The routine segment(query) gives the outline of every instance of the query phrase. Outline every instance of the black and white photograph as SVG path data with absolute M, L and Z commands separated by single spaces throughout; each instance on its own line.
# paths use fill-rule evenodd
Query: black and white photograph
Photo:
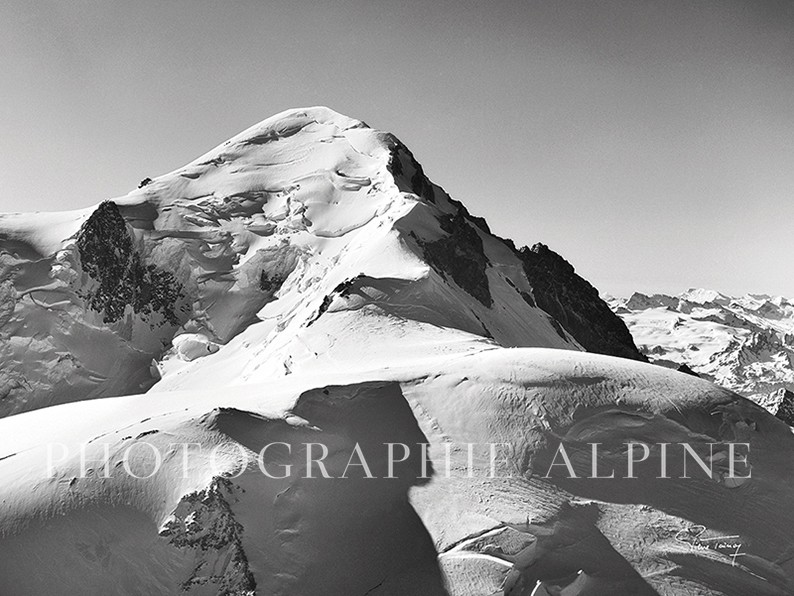
M 794 2 L 787 0 L 144 0 L 0 0 L 0 596 L 794 596 Z

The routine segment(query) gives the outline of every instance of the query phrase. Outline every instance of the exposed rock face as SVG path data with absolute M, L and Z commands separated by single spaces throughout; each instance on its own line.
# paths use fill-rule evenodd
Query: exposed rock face
M 97 285 L 80 292 L 91 309 L 103 313 L 104 323 L 113 323 L 123 318 L 127 307 L 131 307 L 133 312 L 147 318 L 157 312 L 162 318 L 161 324 L 179 325 L 180 319 L 177 313 L 177 304 L 184 295 L 182 288 L 171 273 L 151 264 L 145 264 L 140 254 L 134 247 L 124 219 L 113 201 L 104 201 L 95 211 L 82 227 L 77 238 L 77 242 L 82 268 Z
M 426 199 L 432 203 L 435 201 L 435 192 L 433 185 L 424 173 L 422 166 L 418 163 L 411 152 L 401 143 L 395 139 L 389 162 L 389 169 L 398 182 L 401 190 L 411 192 Z M 410 180 L 410 185 L 400 184 L 404 179 Z
M 678 308 L 681 301 L 677 298 L 660 294 L 656 294 L 649 296 L 635 291 L 628 300 L 623 308 L 629 310 L 634 310 L 661 307 Z
M 784 389 L 780 389 L 774 394 L 774 399 L 777 403 L 777 407 L 775 412 L 775 416 L 790 426 L 794 426 L 794 392 Z
M 218 594 L 241 596 L 255 595 L 256 583 L 243 548 L 241 538 L 243 527 L 236 519 L 229 504 L 230 500 L 234 501 L 236 487 L 227 479 L 217 477 L 207 489 L 186 495 L 182 500 L 174 513 L 161 530 L 160 535 L 168 539 L 170 543 L 181 549 L 193 549 L 195 553 L 195 564 L 192 575 L 184 581 L 181 587 L 183 591 L 190 591 L 198 586 L 212 585 Z
M 463 209 L 453 215 L 444 216 L 440 221 L 441 228 L 450 235 L 436 241 L 422 244 L 426 259 L 443 276 L 450 275 L 455 282 L 484 305 L 490 307 L 493 303 L 486 272 L 489 262 L 483 251 L 483 243 L 477 232 L 464 215 Z
M 562 257 L 543 244 L 537 243 L 532 248 L 524 247 L 518 251 L 526 274 L 532 286 L 534 298 L 538 306 L 557 320 L 588 351 L 643 361 L 647 360 L 638 350 L 626 325 L 599 296 L 598 290 L 576 273 L 574 268 Z

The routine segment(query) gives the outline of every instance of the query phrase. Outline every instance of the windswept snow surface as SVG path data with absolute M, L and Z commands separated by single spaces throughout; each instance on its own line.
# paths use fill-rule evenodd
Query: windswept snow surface
M 0 595 L 194 594 L 533 596 L 552 595 L 784 595 L 794 593 L 793 436 L 789 427 L 755 404 L 707 381 L 634 360 L 583 352 L 572 331 L 541 309 L 519 252 L 429 181 L 413 157 L 394 137 L 322 107 L 284 112 L 255 126 L 188 165 L 96 209 L 41 218 L 53 227 L 40 231 L 35 216 L 10 215 L 0 220 L 3 272 L 0 456 Z M 557 310 L 581 327 L 588 300 L 592 287 L 571 298 L 572 277 L 565 283 L 544 283 Z M 689 443 L 712 470 L 682 477 L 682 454 L 670 451 L 666 478 L 658 478 L 663 444 Z M 648 457 L 625 479 L 628 441 L 647 445 Z M 731 444 L 746 443 L 740 476 L 730 474 Z M 590 443 L 599 443 L 595 466 L 614 479 L 591 479 Z M 308 444 L 327 449 L 324 478 Z M 571 479 L 555 454 L 562 447 L 570 455 Z M 403 443 L 411 452 L 394 456 Z
M 685 364 L 700 376 L 771 407 L 778 405 L 769 402 L 770 395 L 782 389 L 794 390 L 794 302 L 787 298 L 759 294 L 731 297 L 712 290 L 692 289 L 678 296 L 633 294 L 629 299 L 611 298 L 607 300 L 615 312 L 624 319 L 640 349 L 653 361 L 662 365 L 676 367 Z
M 78 402 L 0 419 L 2 489 L 0 581 L 9 594 L 235 593 L 332 594 L 378 593 L 383 594 L 537 594 L 567 585 L 570 594 L 791 594 L 791 537 L 793 486 L 789 476 L 794 437 L 786 426 L 756 405 L 710 383 L 652 365 L 568 350 L 486 348 L 388 370 L 323 373 L 324 388 L 314 376 L 296 374 L 280 381 L 201 391 L 169 392 Z M 628 439 L 654 444 L 687 441 L 718 464 L 713 477 L 676 478 L 681 462 L 671 463 L 671 479 L 657 479 L 651 466 L 631 480 L 546 477 L 557 443 L 567 444 L 575 469 L 585 477 L 590 465 L 579 442 L 593 439 L 602 446 L 598 466 L 619 471 Z M 386 479 L 385 443 L 415 444 L 428 442 L 432 473 L 422 474 L 418 454 L 405 462 L 392 479 Z M 748 442 L 753 479 L 738 483 L 725 477 L 725 443 Z M 241 462 L 272 441 L 294 446 L 291 456 L 267 456 L 274 476 L 289 462 L 296 468 L 288 479 L 268 479 L 253 461 Z M 329 478 L 304 478 L 305 456 L 300 447 L 309 441 L 330 446 Z M 731 535 L 742 547 L 738 562 L 725 550 L 692 548 L 699 537 Z M 490 452 L 476 452 L 469 472 L 466 445 L 506 444 L 497 478 L 490 478 Z M 354 443 L 360 444 L 376 479 L 363 478 L 358 468 L 341 478 Z M 154 467 L 153 446 L 165 454 L 162 468 L 150 479 L 136 480 L 124 471 L 124 456 L 135 475 L 146 476 Z M 50 479 L 43 436 L 58 447 Z M 186 478 L 182 467 L 183 453 L 173 445 L 192 444 Z M 103 480 L 106 444 L 111 478 Z M 90 473 L 81 474 L 80 445 Z

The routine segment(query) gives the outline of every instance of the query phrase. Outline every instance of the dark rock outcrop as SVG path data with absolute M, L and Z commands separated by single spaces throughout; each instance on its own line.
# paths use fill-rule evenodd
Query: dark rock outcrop
M 81 228 L 76 243 L 79 252 L 82 269 L 95 283 L 79 292 L 90 309 L 103 314 L 104 323 L 113 323 L 122 319 L 128 306 L 136 313 L 147 319 L 154 313 L 159 313 L 165 323 L 176 326 L 180 323 L 176 310 L 178 301 L 184 296 L 181 286 L 171 273 L 151 264 L 146 264 L 141 255 L 135 248 L 125 221 L 115 203 L 111 201 L 103 201 Z
M 700 378 L 700 375 L 693 370 L 685 363 L 682 363 L 677 369 L 678 372 L 680 372 L 693 376 Z
M 484 252 L 482 240 L 474 227 L 469 223 L 463 210 L 458 210 L 455 215 L 446 215 L 439 219 L 441 227 L 448 235 L 438 240 L 430 242 L 419 241 L 423 249 L 426 260 L 444 277 L 450 275 L 456 284 L 484 305 L 490 307 L 493 303 L 486 273 L 489 262 Z
M 226 478 L 216 477 L 207 489 L 191 493 L 182 498 L 178 506 L 159 534 L 178 548 L 192 550 L 195 554 L 195 563 L 192 575 L 181 584 L 182 591 L 188 591 L 197 586 L 211 586 L 221 594 L 247 595 L 255 593 L 256 583 L 242 544 L 243 527 L 236 519 L 229 502 L 236 502 L 236 493 L 240 490 Z
M 274 295 L 281 287 L 285 280 L 285 278 L 276 274 L 270 274 L 267 270 L 262 270 L 259 280 L 259 289 L 264 292 Z
M 777 409 L 775 413 L 775 416 L 790 426 L 794 426 L 794 392 L 784 388 L 778 390 L 776 398 L 777 404 Z
M 395 144 L 392 148 L 388 168 L 394 177 L 399 189 L 404 192 L 410 192 L 424 198 L 431 203 L 435 202 L 435 191 L 433 183 L 426 176 L 421 166 L 407 147 L 395 139 Z M 410 182 L 406 186 L 405 181 Z
M 535 303 L 560 323 L 587 351 L 643 361 L 648 361 L 637 348 L 632 337 L 625 324 L 600 297 L 597 289 L 584 279 L 575 273 L 574 267 L 562 257 L 543 244 L 537 243 L 532 248 L 524 247 L 516 251 L 523 264 L 524 271 L 532 287 Z

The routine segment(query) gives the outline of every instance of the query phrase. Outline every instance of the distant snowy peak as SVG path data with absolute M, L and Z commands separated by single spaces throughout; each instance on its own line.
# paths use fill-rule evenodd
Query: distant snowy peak
M 732 297 L 710 290 L 692 289 L 677 296 L 635 293 L 624 299 L 608 298 L 609 305 L 625 321 L 641 350 L 654 362 L 676 368 L 684 365 L 699 375 L 770 406 L 780 400 L 771 398 L 769 393 L 794 389 L 794 301 L 780 296 L 775 297 L 763 294 L 749 294 L 739 297 Z
M 701 304 L 711 303 L 726 304 L 732 300 L 727 296 L 716 291 L 700 288 L 692 288 L 678 296 L 682 299 L 691 302 Z
M 429 180 L 413 154 L 396 137 L 324 107 L 285 111 L 252 127 L 177 170 L 155 178 L 145 178 L 130 194 L 75 213 L 0 216 L 0 262 L 6 264 L 2 289 L 0 355 L 11 364 L 0 373 L 1 415 L 77 399 L 142 392 L 157 383 L 159 389 L 254 382 L 334 365 L 327 356 L 329 341 L 355 349 L 374 341 L 371 358 L 394 359 L 402 350 L 413 359 L 484 344 L 572 349 L 643 359 L 622 322 L 563 258 L 543 245 L 521 249 L 491 234 L 487 224 Z M 440 329 L 453 331 L 455 341 L 426 342 L 426 336 Z M 382 365 L 372 359 L 361 366 Z

